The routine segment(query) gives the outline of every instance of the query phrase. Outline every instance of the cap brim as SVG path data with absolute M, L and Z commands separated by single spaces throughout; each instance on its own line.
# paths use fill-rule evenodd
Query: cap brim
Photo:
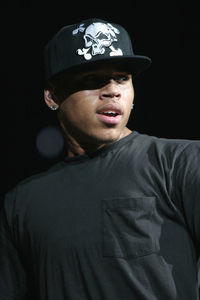
M 55 78 L 63 73 L 74 72 L 87 71 L 91 69 L 97 68 L 103 64 L 118 64 L 123 68 L 132 73 L 133 77 L 134 78 L 144 71 L 149 67 L 151 63 L 151 59 L 149 57 L 145 56 L 133 55 L 135 56 L 115 56 L 107 58 L 103 58 L 96 60 L 89 61 L 85 61 L 81 64 L 68 68 L 63 67 L 63 71 L 62 69 L 59 73 L 54 74 L 51 79 Z
M 106 59 L 106 58 L 99 61 L 100 64 L 104 63 L 119 64 L 127 70 L 131 72 L 134 78 L 135 77 L 139 75 L 139 74 L 143 72 L 150 66 L 152 61 L 151 60 L 149 57 L 145 56 L 136 56 L 136 54 L 133 58 L 133 56 L 126 56 L 121 57 L 119 56 Z

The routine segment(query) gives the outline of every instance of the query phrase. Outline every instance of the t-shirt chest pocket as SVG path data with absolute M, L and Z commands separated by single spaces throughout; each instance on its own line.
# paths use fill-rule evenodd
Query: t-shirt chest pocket
M 103 257 L 123 258 L 125 259 L 134 258 L 154 253 L 159 251 L 159 240 L 162 220 L 158 214 L 156 208 L 156 197 L 136 197 L 130 198 L 107 199 L 102 201 L 102 227 Z

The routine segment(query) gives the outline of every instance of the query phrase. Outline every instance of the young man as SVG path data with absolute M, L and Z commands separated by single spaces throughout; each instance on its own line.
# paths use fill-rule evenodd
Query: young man
M 197 265 L 200 249 L 200 141 L 172 140 L 140 134 L 127 128 L 127 124 L 131 110 L 134 96 L 132 78 L 149 66 L 151 61 L 148 57 L 136 56 L 133 52 L 129 36 L 122 26 L 97 19 L 89 19 L 77 24 L 64 27 L 54 36 L 45 49 L 45 66 L 46 76 L 44 96 L 48 107 L 56 111 L 67 142 L 67 158 L 46 172 L 30 178 L 20 183 L 6 195 L 0 221 L 0 300 L 14 299 L 69 300 L 189 300 L 198 300 L 198 272 Z

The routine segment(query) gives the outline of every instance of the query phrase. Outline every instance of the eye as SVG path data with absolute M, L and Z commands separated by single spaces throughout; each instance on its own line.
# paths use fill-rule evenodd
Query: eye
M 103 40 L 108 40 L 108 36 L 101 32 L 97 35 L 98 39 Z
M 93 73 L 89 73 L 91 74 L 87 74 L 82 77 L 81 76 L 80 85 L 81 85 L 83 89 L 96 89 L 100 87 L 105 83 L 105 79 L 104 76 L 100 76 L 99 74 Z
M 125 74 L 118 74 L 120 75 L 116 75 L 114 79 L 119 82 L 125 82 L 129 80 L 129 76 Z

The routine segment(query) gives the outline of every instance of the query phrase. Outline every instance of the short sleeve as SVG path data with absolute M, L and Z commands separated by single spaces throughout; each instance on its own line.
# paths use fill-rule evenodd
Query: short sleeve
M 200 141 L 191 141 L 187 146 L 183 148 L 178 157 L 175 164 L 175 177 L 174 190 L 176 195 L 183 210 L 184 217 L 190 233 L 195 245 L 199 256 L 200 253 Z
M 3 206 L 0 212 L 0 299 L 5 300 L 20 300 L 25 299 L 26 289 L 25 271 L 21 263 L 20 258 L 16 244 L 14 236 L 14 228 L 15 224 L 14 215 L 15 191 L 14 189 L 7 194 L 4 200 Z

